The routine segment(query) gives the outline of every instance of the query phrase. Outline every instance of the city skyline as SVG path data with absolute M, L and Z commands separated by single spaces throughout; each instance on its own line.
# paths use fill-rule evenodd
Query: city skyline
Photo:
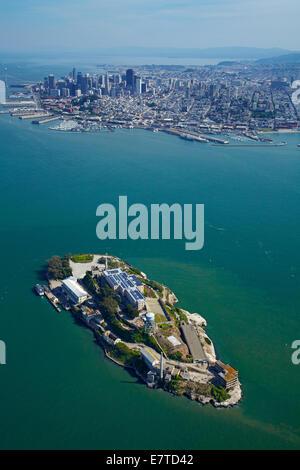
M 48 51 L 59 50 L 77 52 L 123 46 L 194 48 L 225 47 L 239 46 L 272 48 L 277 47 L 293 50 L 300 50 L 300 44 L 294 42 L 298 32 L 298 19 L 300 11 L 298 0 L 288 0 L 284 4 L 278 0 L 244 0 L 241 9 L 241 2 L 237 0 L 212 0 L 162 1 L 154 0 L 150 3 L 143 0 L 113 0 L 108 4 L 100 0 L 88 0 L 83 4 L 77 0 L 47 1 L 29 0 L 26 5 L 20 0 L 13 0 L 9 3 L 2 5 L 2 21 L 0 33 L 1 51 L 13 52 L 40 51 L 44 49 Z

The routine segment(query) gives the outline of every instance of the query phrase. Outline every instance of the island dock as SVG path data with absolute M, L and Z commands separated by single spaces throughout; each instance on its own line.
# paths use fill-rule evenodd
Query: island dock
M 56 298 L 51 292 L 48 287 L 44 287 L 44 293 L 45 295 L 48 300 L 57 311 L 58 312 L 62 311 L 58 305 L 59 300 L 58 302 L 57 296 Z

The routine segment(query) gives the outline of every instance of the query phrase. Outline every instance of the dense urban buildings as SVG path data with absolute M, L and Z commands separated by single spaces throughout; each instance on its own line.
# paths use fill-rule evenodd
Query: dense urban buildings
M 135 70 L 118 66 L 98 66 L 102 73 L 96 74 L 77 72 L 75 68 L 65 77 L 57 78 L 52 74 L 45 78 L 43 83 L 36 84 L 33 89 L 41 99 L 42 107 L 51 113 L 58 113 L 65 118 L 71 117 L 80 121 L 91 120 L 98 124 L 122 127 L 149 127 L 161 129 L 176 128 L 187 128 L 198 131 L 227 132 L 233 131 L 253 133 L 257 130 L 296 129 L 299 123 L 299 102 L 297 89 L 299 88 L 300 69 L 298 65 L 273 66 L 258 64 L 225 63 L 215 66 L 138 66 Z
M 23 99 L 19 102 L 5 102 L 5 82 L 0 82 L 0 100 L 6 107 L 11 106 L 11 113 L 25 119 L 33 117 L 34 123 L 47 122 L 60 118 L 64 121 L 55 129 L 70 131 L 97 131 L 107 127 L 111 130 L 118 127 L 150 129 L 154 131 L 161 130 L 176 134 L 183 138 L 200 142 L 228 143 L 227 137 L 219 139 L 213 134 L 232 135 L 242 135 L 249 139 L 269 141 L 265 138 L 256 136 L 259 131 L 294 130 L 299 129 L 300 115 L 300 66 L 296 64 L 279 65 L 249 64 L 224 62 L 216 66 L 161 66 L 153 65 L 137 66 L 133 69 L 122 66 L 98 65 L 99 73 L 89 74 L 73 69 L 68 75 L 59 78 L 50 73 L 42 82 L 25 86 L 26 92 L 13 95 Z

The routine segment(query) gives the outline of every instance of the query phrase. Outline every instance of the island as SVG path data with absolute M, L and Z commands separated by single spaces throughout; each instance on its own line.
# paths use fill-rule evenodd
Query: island
M 166 286 L 149 279 L 145 273 L 123 260 L 115 256 L 91 254 L 68 255 L 63 257 L 54 256 L 47 261 L 47 285 L 36 285 L 35 291 L 39 295 L 45 295 L 57 311 L 65 310 L 70 312 L 81 322 L 93 330 L 97 343 L 102 347 L 107 358 L 120 366 L 130 369 L 149 387 L 153 389 L 159 388 L 178 396 L 185 396 L 202 404 L 210 403 L 216 407 L 228 407 L 236 405 L 241 400 L 242 394 L 237 370 L 217 357 L 213 343 L 205 331 L 207 324 L 205 319 L 197 313 L 191 313 L 174 305 L 178 302 L 176 295 Z

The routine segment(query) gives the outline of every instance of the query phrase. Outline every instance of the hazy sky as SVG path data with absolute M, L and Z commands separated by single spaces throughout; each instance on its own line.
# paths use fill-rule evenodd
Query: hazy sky
M 202 48 L 221 46 L 238 46 L 279 47 L 300 50 L 299 20 L 300 14 L 300 0 L 142 0 L 1 0 L 0 37 L 0 50 L 23 51 L 47 49 L 76 50 L 94 49 L 118 46 L 145 46 L 190 47 Z

